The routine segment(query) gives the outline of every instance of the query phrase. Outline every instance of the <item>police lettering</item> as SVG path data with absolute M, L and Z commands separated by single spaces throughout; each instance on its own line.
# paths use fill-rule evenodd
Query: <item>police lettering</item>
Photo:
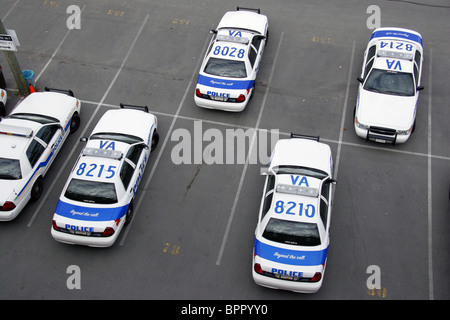
M 75 226 L 67 224 L 66 223 L 65 228 L 73 231 L 86 232 L 93 232 L 94 227 L 89 227 Z
M 220 97 L 224 97 L 228 98 L 230 96 L 229 93 L 221 93 L 209 91 L 207 91 L 207 95 L 215 96 Z
M 298 277 L 302 277 L 302 272 L 293 271 L 289 271 L 280 269 L 272 268 L 272 273 L 285 276 Z

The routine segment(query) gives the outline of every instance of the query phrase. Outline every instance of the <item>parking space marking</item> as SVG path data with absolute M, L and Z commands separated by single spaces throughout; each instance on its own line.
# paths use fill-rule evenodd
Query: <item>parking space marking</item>
M 430 47 L 429 62 L 429 70 L 428 99 L 428 151 L 427 167 L 428 196 L 427 203 L 428 209 L 428 271 L 429 293 L 429 299 L 434 301 L 433 274 L 433 261 L 432 257 L 433 253 L 432 248 L 432 165 L 432 159 L 431 155 L 432 151 L 432 89 L 432 51 Z
M 347 83 L 344 101 L 343 110 L 341 118 L 340 130 L 339 135 L 338 145 L 336 159 L 334 169 L 334 178 L 337 179 L 338 172 L 341 152 L 342 142 L 344 130 L 344 125 L 345 119 L 347 112 L 346 113 L 347 107 L 350 87 L 351 85 L 351 79 L 354 60 L 355 49 L 356 45 L 356 41 L 353 41 L 348 74 Z
M 3 17 L 2 20 L 4 21 L 10 14 L 16 6 L 20 0 L 17 0 L 10 8 L 7 12 Z
M 168 141 L 176 121 L 179 117 L 179 114 L 194 81 L 195 77 L 198 73 L 202 60 L 203 59 L 199 58 L 195 66 L 194 71 L 188 84 L 186 88 L 183 96 L 174 115 L 171 115 L 173 118 L 168 130 L 167 134 L 160 148 L 156 159 L 152 166 L 152 169 L 149 176 L 146 181 L 144 188 L 140 190 L 140 196 L 138 201 L 134 208 L 133 218 L 130 222 L 126 227 L 123 233 L 122 238 L 120 242 L 120 246 L 123 246 L 124 243 L 132 224 L 135 219 L 137 213 L 144 198 L 144 195 L 155 172 Z M 204 56 L 207 46 L 210 41 L 211 40 L 207 37 L 201 52 L 200 57 Z
M 86 125 L 84 125 L 84 128 L 81 134 L 82 137 L 85 134 L 91 123 L 95 117 L 103 103 L 117 79 L 129 57 L 143 29 L 147 22 L 149 16 L 147 13 L 146 17 L 141 25 L 139 30 L 127 52 L 126 56 L 124 58 L 120 67 L 113 78 L 110 84 L 96 108 L 94 112 Z M 76 144 L 66 158 L 57 175 L 48 189 L 45 195 L 41 200 L 37 208 L 33 214 L 27 226 L 31 228 L 31 226 L 42 207 L 44 203 L 43 199 L 46 199 L 52 191 L 55 185 L 68 163 L 72 158 L 73 154 L 78 146 Z
M 60 49 L 63 44 L 70 33 L 70 31 L 73 29 L 68 29 L 68 30 L 60 42 L 50 58 L 45 65 L 39 74 L 36 76 L 35 81 L 37 82 L 41 76 L 46 70 Z M 86 6 L 87 5 L 84 5 L 81 10 L 81 14 L 82 13 Z
M 280 38 L 272 65 L 272 67 L 269 78 L 268 83 L 260 109 L 251 142 L 249 148 L 249 152 L 242 172 L 237 190 L 231 210 L 226 228 L 221 245 L 216 263 L 217 266 L 219 266 L 222 258 L 231 225 L 240 195 L 243 184 L 247 170 L 249 162 L 249 158 L 252 152 L 253 147 L 259 127 L 269 91 L 275 69 L 276 64 L 280 50 L 282 41 L 283 40 L 284 32 L 281 32 Z

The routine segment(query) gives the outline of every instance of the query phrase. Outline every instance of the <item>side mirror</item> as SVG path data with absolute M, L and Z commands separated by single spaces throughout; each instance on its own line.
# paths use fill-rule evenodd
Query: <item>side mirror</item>
M 213 29 L 208 32 L 211 34 L 217 34 L 217 30 L 213 30 Z
M 365 82 L 364 81 L 364 79 L 360 77 L 357 77 L 357 80 L 361 83 Z
M 419 86 L 415 89 L 418 91 L 420 91 L 424 89 L 424 86 L 420 85 L 422 86 Z
M 88 140 L 89 139 L 85 137 L 81 137 L 79 141 L 82 142 L 87 142 Z

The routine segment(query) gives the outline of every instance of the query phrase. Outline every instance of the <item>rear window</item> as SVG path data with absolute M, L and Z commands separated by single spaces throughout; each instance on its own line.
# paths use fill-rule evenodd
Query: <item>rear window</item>
M 95 181 L 91 181 L 76 179 L 72 179 L 65 193 L 65 197 L 72 200 L 82 202 L 101 204 L 110 204 L 117 203 L 117 196 L 114 183 L 99 182 Z
M 17 180 L 22 178 L 20 164 L 19 160 L 15 159 L 0 158 L 0 179 L 11 180 Z
M 318 229 L 317 224 L 313 223 L 308 223 L 271 218 L 268 223 L 262 236 L 268 240 L 285 244 L 304 246 L 316 246 L 321 244 L 320 237 Z
M 230 60 L 226 59 L 214 58 L 210 58 L 207 63 L 203 72 L 213 75 L 225 77 L 238 78 L 244 78 L 248 76 L 246 71 L 245 64 L 243 61 Z

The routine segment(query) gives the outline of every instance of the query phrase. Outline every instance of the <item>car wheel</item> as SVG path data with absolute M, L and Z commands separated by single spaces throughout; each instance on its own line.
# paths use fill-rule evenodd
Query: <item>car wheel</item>
M 70 134 L 76 132 L 79 127 L 80 123 L 80 118 L 78 114 L 74 114 L 72 117 L 70 125 Z
M 35 201 L 40 198 L 41 195 L 43 191 L 43 184 L 42 179 L 43 178 L 39 177 L 34 184 L 31 190 L 31 200 L 34 201 Z
M 151 146 L 151 151 L 154 151 L 156 148 L 158 144 L 159 140 L 159 135 L 157 131 L 155 130 L 152 137 Z
M 125 224 L 126 225 L 132 220 L 133 214 L 133 202 L 129 202 L 131 203 L 129 205 L 126 213 Z

